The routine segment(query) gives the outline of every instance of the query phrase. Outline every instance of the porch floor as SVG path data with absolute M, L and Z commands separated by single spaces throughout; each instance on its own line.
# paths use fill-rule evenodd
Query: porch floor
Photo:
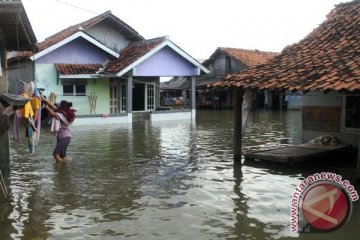
M 277 162 L 283 163 L 287 163 L 291 165 L 298 162 L 310 160 L 321 159 L 332 156 L 334 154 L 345 152 L 350 146 L 345 144 L 329 145 L 309 144 L 299 144 L 301 145 L 283 147 L 275 149 L 268 150 L 250 153 L 244 154 L 245 160 L 255 160 Z

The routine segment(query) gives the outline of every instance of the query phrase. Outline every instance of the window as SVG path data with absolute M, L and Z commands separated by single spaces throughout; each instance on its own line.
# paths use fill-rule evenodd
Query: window
M 153 84 L 146 84 L 146 109 L 149 110 L 154 110 L 155 108 L 155 85 Z
M 121 112 L 125 112 L 126 110 L 126 98 L 127 84 L 120 81 L 122 80 L 119 79 L 111 79 L 110 82 L 110 113 L 113 114 L 117 114 Z
M 85 96 L 86 94 L 86 85 L 82 84 L 73 84 L 75 85 L 69 84 L 64 84 L 63 87 L 63 95 L 66 96 Z
M 359 132 L 360 130 L 360 96 L 345 96 L 343 115 L 343 125 L 346 131 L 355 132 L 353 131 Z
M 226 70 L 225 74 L 228 74 L 232 72 L 231 58 L 228 56 L 226 56 L 225 59 L 225 72 Z
M 86 85 L 75 85 L 75 90 L 76 96 L 85 96 L 86 94 Z
M 63 95 L 68 96 L 73 96 L 74 94 L 74 90 L 73 85 L 63 85 Z

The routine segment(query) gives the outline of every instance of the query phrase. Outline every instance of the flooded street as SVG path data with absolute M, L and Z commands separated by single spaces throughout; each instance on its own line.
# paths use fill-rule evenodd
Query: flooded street
M 197 111 L 196 125 L 189 122 L 166 122 L 134 121 L 132 125 L 97 127 L 77 127 L 72 129 L 73 136 L 68 152 L 69 159 L 63 164 L 55 164 L 52 155 L 55 139 L 46 127 L 42 129 L 41 143 L 34 155 L 29 155 L 24 137 L 19 145 L 11 144 L 11 158 L 10 187 L 12 194 L 12 200 L 0 208 L 0 240 L 15 239 L 297 239 L 351 239 L 360 234 L 360 203 L 355 202 L 351 219 L 345 226 L 335 232 L 327 234 L 290 234 L 290 203 L 294 188 L 304 177 L 326 168 L 319 166 L 297 168 L 268 164 L 242 165 L 233 163 L 232 141 L 233 137 L 233 111 Z M 301 142 L 301 111 L 278 112 L 262 111 L 252 115 L 244 136 L 244 151 L 269 148 Z M 330 169 L 350 180 L 353 180 L 354 171 L 348 168 Z

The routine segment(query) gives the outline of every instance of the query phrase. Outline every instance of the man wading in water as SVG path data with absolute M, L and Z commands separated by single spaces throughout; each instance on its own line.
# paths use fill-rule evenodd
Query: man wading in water
M 59 106 L 57 107 L 52 104 L 46 99 L 42 96 L 42 101 L 47 104 L 45 107 L 49 114 L 52 118 L 51 128 L 51 132 L 53 132 L 57 139 L 57 143 L 53 153 L 54 159 L 59 162 L 63 162 L 66 156 L 66 151 L 71 139 L 71 133 L 69 127 L 75 119 L 75 110 L 71 109 L 71 104 L 65 100 L 61 101 Z

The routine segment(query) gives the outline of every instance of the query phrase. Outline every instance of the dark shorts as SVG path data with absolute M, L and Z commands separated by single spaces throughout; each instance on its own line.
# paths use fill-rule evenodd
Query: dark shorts
M 53 153 L 53 157 L 54 156 L 58 154 L 59 154 L 61 158 L 65 158 L 66 156 L 66 151 L 71 139 L 71 137 L 65 137 L 63 138 L 57 139 L 57 143 Z

